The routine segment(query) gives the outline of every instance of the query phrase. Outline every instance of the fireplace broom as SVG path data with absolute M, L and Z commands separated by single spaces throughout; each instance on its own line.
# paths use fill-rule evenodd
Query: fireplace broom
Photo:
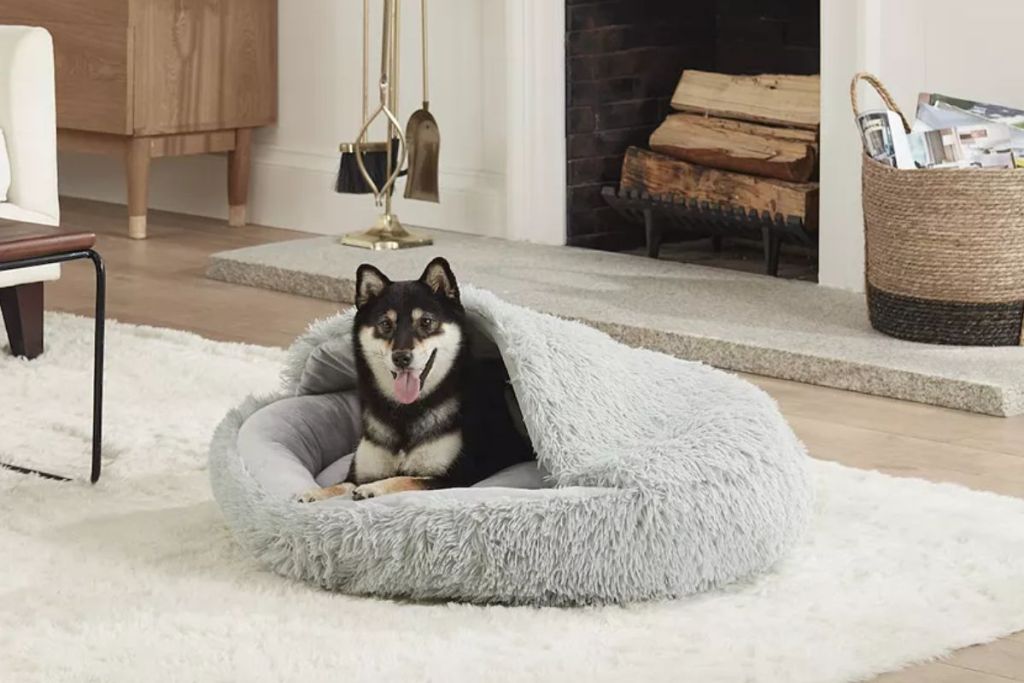
M 370 142 L 360 139 L 358 152 L 355 143 L 341 143 L 338 148 L 341 155 L 335 187 L 335 192 L 349 194 L 371 194 L 375 191 L 366 181 L 356 158 L 356 153 L 362 153 L 364 167 L 376 186 L 381 187 L 387 181 L 389 170 L 397 163 L 399 147 L 397 142 L 394 138 L 390 146 L 392 152 L 390 165 L 387 158 L 388 142 Z M 363 47 L 362 66 L 362 86 L 363 118 L 364 122 L 369 116 L 368 87 L 369 41 L 369 0 L 363 0 L 363 24 L 362 43 Z

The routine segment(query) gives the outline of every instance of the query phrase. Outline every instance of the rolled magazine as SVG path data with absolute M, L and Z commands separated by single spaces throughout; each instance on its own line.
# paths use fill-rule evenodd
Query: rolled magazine
M 896 112 L 889 110 L 872 110 L 858 115 L 858 122 L 861 132 L 865 152 L 874 160 L 896 168 L 907 169 L 917 168 L 911 149 L 908 135 L 905 130 L 902 118 Z

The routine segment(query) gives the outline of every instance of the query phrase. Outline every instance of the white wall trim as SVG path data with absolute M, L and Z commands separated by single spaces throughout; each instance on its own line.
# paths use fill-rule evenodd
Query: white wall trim
M 341 234 L 371 226 L 378 212 L 371 197 L 363 195 L 340 195 L 333 191 L 339 158 L 321 152 L 255 145 L 249 215 L 251 223 L 325 234 Z M 440 175 L 442 204 L 403 200 L 396 195 L 396 211 L 403 222 L 412 225 L 438 226 L 448 230 L 504 238 L 504 180 L 503 175 L 476 169 L 443 169 Z M 226 158 L 221 155 L 203 155 L 192 157 L 154 160 L 151 171 L 150 208 L 226 219 Z M 71 181 L 62 183 L 62 194 L 124 204 L 125 200 L 124 171 L 118 160 L 89 155 L 61 154 L 61 177 Z
M 509 0 L 505 3 L 507 144 L 506 179 L 506 236 L 511 239 L 551 244 L 564 244 L 566 239 L 565 39 L 565 3 L 548 0 Z
M 318 150 L 291 149 L 267 145 L 256 145 L 253 156 L 255 163 L 272 165 L 304 170 L 320 171 L 333 176 L 338 170 L 339 156 L 325 154 Z M 475 186 L 492 189 L 503 182 L 503 174 L 477 169 L 444 168 L 440 172 L 440 178 L 452 182 L 455 189 L 462 190 Z M 447 189 L 446 183 L 442 186 Z

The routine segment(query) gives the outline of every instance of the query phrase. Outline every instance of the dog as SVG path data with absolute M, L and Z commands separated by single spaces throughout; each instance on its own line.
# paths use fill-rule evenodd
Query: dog
M 356 311 L 352 333 L 362 415 L 362 436 L 345 479 L 341 484 L 312 491 L 299 498 L 304 503 L 350 494 L 356 501 L 401 492 L 470 486 L 507 467 L 535 458 L 527 436 L 517 425 L 509 409 L 510 391 L 506 366 L 499 360 L 475 359 L 456 277 L 445 258 L 435 258 L 429 263 L 418 280 L 393 282 L 373 265 L 361 264 L 356 273 Z

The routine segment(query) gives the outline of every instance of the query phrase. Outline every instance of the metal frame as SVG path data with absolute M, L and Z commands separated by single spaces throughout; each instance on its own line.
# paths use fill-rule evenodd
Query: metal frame
M 719 239 L 723 236 L 740 236 L 756 239 L 760 237 L 764 245 L 766 274 L 777 278 L 781 245 L 784 240 L 813 248 L 817 246 L 817 232 L 807 230 L 803 220 L 795 216 L 786 217 L 730 205 L 715 205 L 708 202 L 675 195 L 653 195 L 637 192 L 623 192 L 614 187 L 609 186 L 602 189 L 602 196 L 606 203 L 631 222 L 644 225 L 648 255 L 653 258 L 658 257 L 665 230 L 695 238 L 711 236 Z
M 0 263 L 0 272 L 23 268 L 61 263 L 84 259 L 90 259 L 94 266 L 96 279 L 94 350 L 93 407 L 92 440 L 92 457 L 90 483 L 97 483 L 101 472 L 103 384 L 105 331 L 106 276 L 104 263 L 100 255 L 92 249 L 88 249 Z M 0 462 L 1 467 L 28 474 L 37 474 L 46 478 L 64 481 L 71 481 L 68 477 Z

